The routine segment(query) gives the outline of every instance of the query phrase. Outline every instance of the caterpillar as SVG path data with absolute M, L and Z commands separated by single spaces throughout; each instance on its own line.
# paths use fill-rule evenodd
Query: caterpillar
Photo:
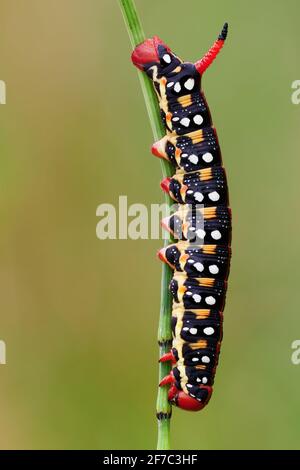
M 170 385 L 168 398 L 171 403 L 185 410 L 196 411 L 203 409 L 211 398 L 215 373 L 218 362 L 222 337 L 223 314 L 231 254 L 231 211 L 229 205 L 227 182 L 217 135 L 201 85 L 202 76 L 214 60 L 224 45 L 229 25 L 225 23 L 221 33 L 209 51 L 197 63 L 184 62 L 166 45 L 157 36 L 146 40 L 135 48 L 132 54 L 132 62 L 137 68 L 146 73 L 152 81 L 158 98 L 162 121 L 167 134 L 152 146 L 152 153 L 169 161 L 174 167 L 175 174 L 170 178 L 165 178 L 160 185 L 178 205 L 177 209 L 173 214 L 162 221 L 163 227 L 169 231 L 177 242 L 159 251 L 159 258 L 170 266 L 174 273 L 169 287 L 173 299 L 172 316 L 172 327 L 173 339 L 171 351 L 160 358 L 161 362 L 172 361 L 172 372 L 160 382 L 160 386 Z

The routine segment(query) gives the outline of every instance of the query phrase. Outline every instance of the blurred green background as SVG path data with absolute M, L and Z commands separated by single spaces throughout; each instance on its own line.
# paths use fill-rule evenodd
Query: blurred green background
M 0 448 L 47 448 L 154 449 L 156 438 L 155 405 L 157 377 L 157 333 L 161 265 L 154 256 L 162 241 L 101 241 L 96 238 L 96 207 L 105 202 L 116 204 L 120 195 L 127 195 L 130 203 L 159 203 L 163 200 L 160 188 L 161 170 L 158 161 L 149 154 L 152 137 L 135 69 L 130 63 L 130 45 L 117 0 L 0 0 L 0 79 L 7 83 L 7 105 L 0 106 L 1 198 L 0 338 L 7 343 L 7 365 L 0 366 Z M 300 260 L 299 239 L 300 106 L 291 104 L 291 82 L 300 78 L 298 55 L 300 1 L 232 0 L 208 2 L 171 0 L 136 0 L 147 35 L 159 34 L 185 60 L 197 60 L 211 45 L 225 20 L 231 25 L 226 48 L 204 78 L 203 85 L 219 135 L 230 185 L 234 228 L 232 269 L 225 318 L 225 334 L 213 399 L 203 413 L 191 414 L 174 409 L 172 424 L 172 443 L 176 449 L 253 449 L 299 448 L 300 436 L 299 366 L 291 365 L 291 342 L 300 338 L 299 271 Z

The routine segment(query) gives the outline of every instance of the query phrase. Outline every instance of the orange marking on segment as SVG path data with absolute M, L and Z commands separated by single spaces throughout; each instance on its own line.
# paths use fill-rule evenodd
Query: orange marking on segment
M 195 343 L 191 343 L 190 342 L 189 347 L 194 350 L 197 349 L 203 349 L 207 347 L 207 341 L 205 340 L 200 340 Z
M 183 222 L 182 225 L 182 232 L 185 234 L 186 233 L 189 226 L 189 224 L 185 222 Z
M 204 319 L 209 317 L 210 315 L 210 310 L 208 309 L 204 310 L 190 310 L 194 313 L 195 313 L 197 319 Z
M 181 285 L 178 289 L 178 298 L 179 300 L 181 296 L 181 300 L 183 296 L 187 290 L 187 288 L 185 286 Z
M 184 266 L 185 263 L 189 257 L 189 255 L 184 253 L 184 254 L 181 255 L 179 259 L 179 262 L 181 266 Z
M 202 248 L 203 255 L 204 254 L 214 254 L 216 253 L 216 249 L 217 245 L 204 245 Z
M 204 208 L 203 215 L 204 213 L 204 218 L 207 219 L 211 219 L 216 218 L 216 212 L 217 208 L 215 207 L 210 207 L 208 208 Z
M 186 221 L 186 217 L 188 216 L 189 208 L 185 204 L 181 204 L 179 207 L 178 211 L 174 214 L 178 217 L 179 217 L 182 222 L 182 227 L 188 228 L 190 224 L 190 223 Z M 197 209 L 197 213 L 198 212 L 203 215 L 204 220 L 208 220 L 216 218 L 217 212 L 217 207 L 207 207 L 205 208 Z
M 203 131 L 199 130 L 201 131 L 195 131 L 187 135 L 192 139 L 192 143 L 195 144 L 202 142 L 204 140 Z
M 177 147 L 175 151 L 175 155 L 176 159 L 180 157 L 181 153 L 181 150 Z
M 185 200 L 185 196 L 188 188 L 186 185 L 182 185 L 180 189 L 180 194 L 183 200 Z
M 193 104 L 192 100 L 192 96 L 191 95 L 187 95 L 185 96 L 179 97 L 177 101 L 178 101 L 180 105 L 184 108 L 192 105 Z
M 210 168 L 202 170 L 200 172 L 200 181 L 204 181 L 211 180 L 212 178 L 212 169 Z
M 210 278 L 199 278 L 199 286 L 206 287 L 210 287 L 214 286 L 215 280 L 216 279 Z
M 186 287 L 182 285 L 183 286 L 180 286 L 178 290 L 179 294 L 183 294 L 182 295 L 186 292 L 187 288 Z

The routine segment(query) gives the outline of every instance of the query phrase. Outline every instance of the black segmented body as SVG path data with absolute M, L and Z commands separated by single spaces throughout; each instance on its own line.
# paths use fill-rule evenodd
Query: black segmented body
M 183 402 L 182 408 L 200 410 L 210 399 L 222 336 L 223 313 L 230 264 L 231 222 L 226 176 L 222 163 L 221 153 L 216 132 L 213 126 L 209 109 L 201 89 L 201 75 L 211 50 L 199 65 L 181 61 L 175 54 L 156 37 L 137 48 L 133 55 L 133 62 L 152 79 L 158 96 L 162 119 L 166 129 L 166 136 L 153 146 L 153 153 L 168 160 L 174 165 L 176 172 L 173 177 L 163 182 L 163 187 L 178 204 L 178 210 L 163 222 L 164 227 L 169 230 L 178 242 L 160 251 L 160 257 L 174 269 L 174 273 L 170 288 L 173 298 L 172 326 L 173 332 L 173 352 L 172 387 L 169 397 L 171 401 L 180 406 L 177 392 L 182 392 L 194 400 Z M 221 48 L 227 33 L 226 25 L 214 46 Z

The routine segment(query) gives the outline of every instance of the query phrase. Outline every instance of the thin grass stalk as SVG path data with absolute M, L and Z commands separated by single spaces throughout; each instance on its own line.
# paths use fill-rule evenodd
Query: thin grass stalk
M 159 351 L 160 357 L 167 352 L 169 352 L 172 340 L 171 321 L 172 302 L 169 290 L 169 286 L 172 276 L 172 271 L 164 262 L 162 268 L 161 291 L 161 298 L 159 322 L 158 335 Z M 158 389 L 156 408 L 156 413 L 158 421 L 158 433 L 157 450 L 168 450 L 171 448 L 170 441 L 170 432 L 171 406 L 168 400 L 168 387 L 165 386 Z M 165 132 L 161 119 L 157 98 L 150 79 L 143 73 L 139 72 L 139 77 L 149 117 L 154 139 L 158 140 L 164 136 Z M 120 5 L 128 31 L 131 43 L 133 48 L 145 40 L 145 36 L 141 23 L 138 16 L 134 0 L 119 0 Z M 170 177 L 173 173 L 171 165 L 166 161 L 161 159 L 161 165 L 163 177 Z M 170 363 L 161 363 L 159 366 L 159 380 L 169 374 L 171 367 Z M 167 193 L 164 199 L 170 210 L 173 202 Z M 165 240 L 164 246 L 167 246 L 172 240 Z

